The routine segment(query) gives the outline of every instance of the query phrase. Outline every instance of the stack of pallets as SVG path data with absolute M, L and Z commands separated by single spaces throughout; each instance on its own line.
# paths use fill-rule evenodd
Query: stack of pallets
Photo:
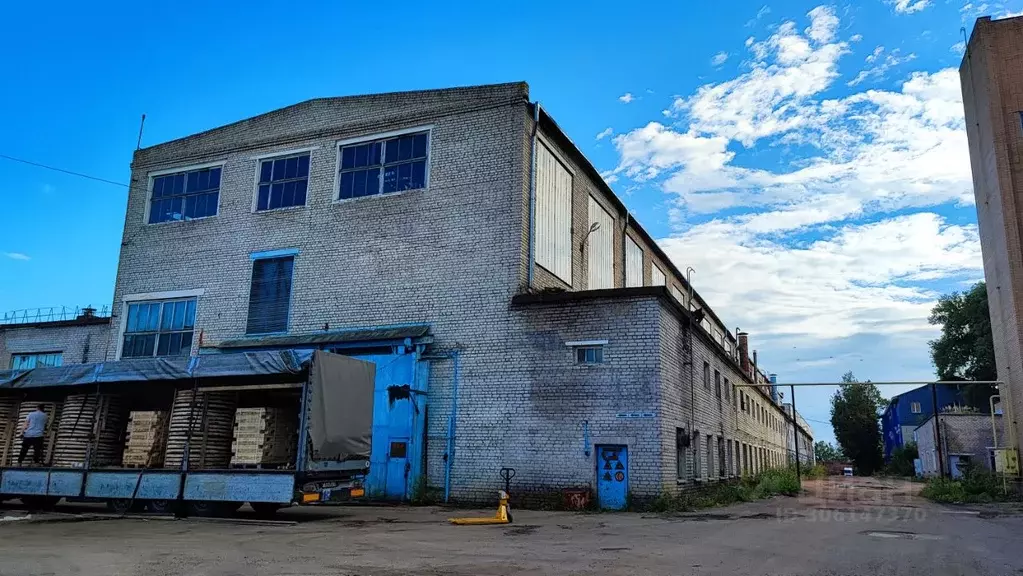
M 294 462 L 298 431 L 298 414 L 294 408 L 239 408 L 236 413 L 234 425 L 231 465 L 237 467 L 261 467 L 276 468 L 285 467 Z
M 77 394 L 68 396 L 64 401 L 60 419 L 57 427 L 53 458 L 53 466 L 84 468 L 87 458 L 91 467 L 120 465 L 123 448 L 123 433 L 126 415 L 125 405 L 120 395 L 112 394 Z
M 0 464 L 8 462 L 8 454 L 11 448 L 14 437 L 18 434 L 20 424 L 16 419 L 19 400 L 15 398 L 5 397 L 0 397 Z
M 189 445 L 189 469 L 216 468 L 226 468 L 230 465 L 234 417 L 236 406 L 236 394 L 232 392 L 194 392 L 194 402 L 192 390 L 180 390 L 176 392 L 171 412 L 164 464 L 166 468 L 179 468 L 183 460 L 186 441 Z
M 169 411 L 131 411 L 129 418 L 125 445 L 122 458 L 123 466 L 137 468 L 143 467 L 154 468 L 162 467 L 164 463 L 164 452 L 166 447 L 169 417 Z
M 53 454 L 54 443 L 57 427 L 54 422 L 59 421 L 61 406 L 60 402 L 43 402 L 26 400 L 20 404 L 15 421 L 15 426 L 11 443 L 11 448 L 8 452 L 5 465 L 12 466 L 17 465 L 17 460 L 22 444 L 22 433 L 21 428 L 28 414 L 36 410 L 37 406 L 41 404 L 45 406 L 47 417 L 46 427 L 44 433 L 43 464 L 49 463 Z M 31 463 L 33 455 L 30 450 L 23 464 Z

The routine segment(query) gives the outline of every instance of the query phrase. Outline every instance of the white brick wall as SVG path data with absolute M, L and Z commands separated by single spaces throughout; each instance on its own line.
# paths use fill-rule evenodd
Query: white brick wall
M 61 352 L 63 364 L 75 364 L 100 361 L 106 358 L 110 343 L 109 332 L 109 324 L 104 322 L 87 324 L 77 323 L 72 321 L 23 326 L 15 325 L 0 327 L 0 370 L 10 369 L 12 362 L 12 356 L 16 354 L 51 352 Z

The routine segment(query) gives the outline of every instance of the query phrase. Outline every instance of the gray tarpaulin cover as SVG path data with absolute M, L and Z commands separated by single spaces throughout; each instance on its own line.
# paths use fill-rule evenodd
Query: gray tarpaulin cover
M 371 447 L 375 372 L 376 364 L 348 357 L 320 351 L 315 351 L 310 372 L 312 395 L 309 430 L 314 452 L 319 460 L 344 460 L 354 458 L 369 458 Z

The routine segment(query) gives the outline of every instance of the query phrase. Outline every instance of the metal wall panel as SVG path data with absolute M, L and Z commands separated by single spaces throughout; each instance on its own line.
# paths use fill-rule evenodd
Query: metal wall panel
M 260 473 L 232 472 L 230 473 L 191 473 L 186 477 L 184 493 L 184 498 L 188 500 L 213 501 L 258 502 L 288 503 L 293 499 L 295 478 L 293 473 Z
M 572 249 L 571 245 L 572 209 L 572 175 L 567 169 L 542 142 L 538 142 L 536 158 L 535 238 L 535 262 L 572 286 Z
M 651 272 L 651 286 L 663 286 L 666 284 L 666 280 L 664 272 L 659 268 L 655 265 L 652 265 Z
M 134 497 L 141 500 L 153 499 L 172 500 L 177 498 L 180 490 L 180 476 L 179 472 L 157 471 L 120 470 L 114 471 L 91 472 L 86 481 L 85 496 L 96 498 L 115 498 L 128 499 Z M 143 478 L 138 480 L 141 473 Z
M 78 496 L 81 489 L 83 473 L 78 471 L 67 471 L 27 470 L 12 469 L 3 471 L 0 481 L 0 493 L 9 494 L 62 496 Z
M 613 251 L 614 231 L 614 218 L 591 196 L 589 200 L 589 226 L 595 224 L 599 225 L 597 229 L 589 233 L 587 241 L 588 255 L 588 282 L 587 289 L 601 289 L 614 288 L 614 255 Z
M 626 256 L 625 260 L 626 276 L 626 287 L 638 287 L 643 286 L 643 252 L 641 247 L 630 237 L 626 236 Z

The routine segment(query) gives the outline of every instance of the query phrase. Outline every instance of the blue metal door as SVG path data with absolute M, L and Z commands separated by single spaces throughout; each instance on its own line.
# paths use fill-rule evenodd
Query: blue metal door
M 619 510 L 625 508 L 627 504 L 628 484 L 628 460 L 627 447 L 623 445 L 597 445 L 597 494 L 598 504 L 601 509 Z

